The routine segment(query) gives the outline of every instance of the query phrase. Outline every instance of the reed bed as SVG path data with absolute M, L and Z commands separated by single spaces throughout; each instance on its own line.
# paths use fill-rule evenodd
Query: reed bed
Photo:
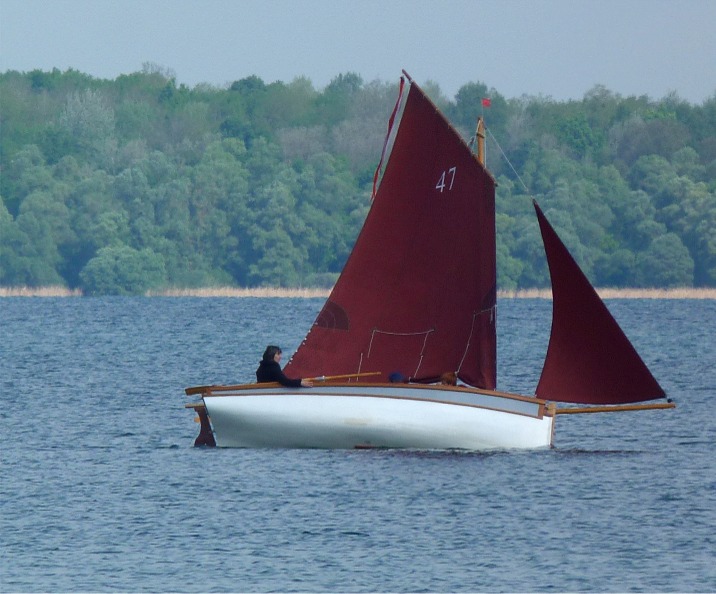
M 318 297 L 325 298 L 329 296 L 331 289 L 307 288 L 247 288 L 220 287 L 216 288 L 188 289 L 172 289 L 150 293 L 149 296 L 194 297 L 286 297 L 309 298 Z M 656 288 L 643 289 L 629 288 L 609 288 L 597 289 L 598 294 L 605 299 L 619 298 L 626 299 L 632 298 L 637 299 L 716 299 L 716 288 L 683 288 L 660 289 Z M 552 299 L 551 289 L 526 289 L 514 291 L 498 291 L 498 298 Z
M 61 286 L 35 287 L 28 287 L 22 286 L 20 287 L 0 287 L 0 297 L 73 297 L 82 296 L 81 290 L 77 289 L 72 290 Z
M 186 289 L 178 288 L 152 292 L 148 293 L 148 296 L 176 297 L 209 297 L 265 298 L 275 297 L 284 298 L 303 298 L 326 297 L 330 294 L 330 289 L 304 288 L 272 288 L 268 287 L 246 288 L 224 287 L 216 287 L 212 288 Z
M 597 293 L 604 299 L 716 299 L 716 288 L 693 288 L 685 287 L 664 289 L 654 288 L 605 288 L 597 289 Z M 526 289 L 513 291 L 498 291 L 498 296 L 504 298 L 552 299 L 551 289 Z
M 275 288 L 265 287 L 255 288 L 213 287 L 211 288 L 187 289 L 176 288 L 149 292 L 145 296 L 152 297 L 200 297 L 205 298 L 220 297 L 243 298 L 327 298 L 331 289 L 319 288 Z M 646 289 L 604 288 L 596 290 L 603 299 L 716 299 L 716 288 L 685 288 L 660 289 L 656 288 Z M 60 286 L 51 286 L 47 287 L 0 287 L 0 297 L 82 297 L 82 292 L 78 289 L 73 290 Z M 552 294 L 550 289 L 525 289 L 512 291 L 498 291 L 498 297 L 509 299 L 552 299 Z

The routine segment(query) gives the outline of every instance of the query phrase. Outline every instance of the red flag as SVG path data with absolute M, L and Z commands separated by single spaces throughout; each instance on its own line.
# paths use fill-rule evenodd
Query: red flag
M 485 107 L 490 107 L 491 105 L 491 99 L 489 98 L 482 98 L 482 106 Z

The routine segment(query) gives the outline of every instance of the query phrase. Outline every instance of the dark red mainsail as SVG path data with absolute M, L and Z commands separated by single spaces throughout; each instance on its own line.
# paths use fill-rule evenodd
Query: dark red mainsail
M 647 367 L 535 202 L 534 206 L 537 214 L 549 267 L 553 294 L 553 319 L 548 351 L 536 394 L 540 398 L 556 401 L 590 404 L 623 404 L 665 397 L 665 393 Z
M 444 372 L 455 371 L 466 384 L 494 390 L 496 382 L 496 356 L 495 182 L 473 155 L 467 145 L 417 85 L 409 81 L 400 95 L 394 121 L 386 139 L 385 168 L 363 228 L 342 273 L 315 323 L 286 368 L 287 374 L 301 377 L 380 371 L 378 376 L 360 378 L 364 381 L 386 381 L 394 372 L 417 381 L 434 381 Z

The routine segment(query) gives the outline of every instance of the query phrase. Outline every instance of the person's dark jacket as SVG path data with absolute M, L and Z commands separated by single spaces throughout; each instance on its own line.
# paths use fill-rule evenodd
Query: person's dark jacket
M 275 361 L 269 361 L 261 360 L 256 372 L 257 382 L 260 383 L 277 382 L 286 387 L 301 387 L 301 379 L 291 379 L 285 376 L 279 364 Z

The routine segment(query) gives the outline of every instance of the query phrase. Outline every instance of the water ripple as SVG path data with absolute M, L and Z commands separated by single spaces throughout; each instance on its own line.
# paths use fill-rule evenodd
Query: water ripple
M 716 464 L 712 453 L 716 429 L 711 403 L 716 377 L 716 307 L 713 302 L 613 300 L 607 303 L 667 391 L 677 399 L 677 410 L 558 418 L 555 449 L 532 452 L 496 452 L 224 450 L 191 447 L 197 429 L 184 405 L 183 387 L 196 384 L 249 381 L 265 343 L 280 343 L 288 353 L 296 348 L 320 307 L 321 300 L 265 299 L 8 299 L 0 300 L 0 320 L 6 337 L 0 349 L 0 420 L 5 431 L 0 470 L 0 591 L 266 592 L 681 591 L 715 591 Z M 499 304 L 501 345 L 498 369 L 504 388 L 531 391 L 536 384 L 548 328 L 539 318 L 550 305 L 540 300 L 507 300 Z

